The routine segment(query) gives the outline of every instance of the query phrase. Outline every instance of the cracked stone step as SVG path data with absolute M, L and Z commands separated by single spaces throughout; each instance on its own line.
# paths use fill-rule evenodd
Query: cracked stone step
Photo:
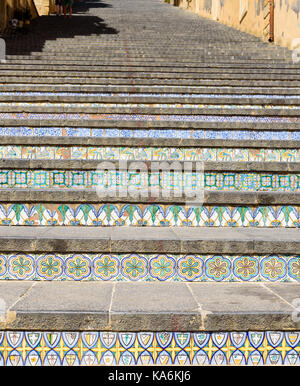
M 166 282 L 156 283 L 110 283 L 88 282 L 23 282 L 8 281 L 0 283 L 0 297 L 4 299 L 7 308 L 4 317 L 0 322 L 0 329 L 12 331 L 52 331 L 135 331 L 189 331 L 266 331 L 299 330 L 300 325 L 293 316 L 295 312 L 293 300 L 300 297 L 299 285 L 292 283 L 170 283 Z

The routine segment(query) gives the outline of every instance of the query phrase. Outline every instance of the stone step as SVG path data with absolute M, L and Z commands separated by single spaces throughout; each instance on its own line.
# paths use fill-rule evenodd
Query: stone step
M 138 107 L 142 108 L 151 107 L 170 107 L 178 109 L 183 109 L 192 108 L 197 109 L 218 108 L 221 104 L 224 109 L 231 109 L 235 110 L 241 106 L 245 109 L 253 108 L 260 109 L 300 109 L 300 96 L 286 96 L 274 95 L 259 97 L 255 96 L 233 95 L 221 95 L 213 94 L 210 96 L 196 94 L 156 94 L 150 93 L 144 94 L 140 93 L 121 93 L 112 95 L 109 93 L 104 94 L 72 93 L 46 93 L 23 92 L 19 93 L 0 93 L 0 107 L 3 112 L 6 107 L 8 112 L 14 108 L 25 107 L 37 108 L 35 106 L 50 107 L 74 107 L 83 105 L 86 107 L 112 107 L 116 104 L 119 108 L 126 107 Z
M 137 58 L 133 61 L 128 62 L 128 58 L 124 59 L 115 57 L 112 63 L 112 58 L 107 59 L 102 56 L 96 59 L 93 57 L 87 57 L 83 64 L 81 59 L 76 60 L 76 57 L 66 59 L 59 56 L 53 56 L 51 60 L 41 58 L 41 53 L 33 55 L 6 55 L 6 60 L 4 64 L 0 64 L 0 66 L 8 64 L 13 66 L 16 65 L 54 65 L 57 69 L 57 65 L 71 65 L 73 64 L 77 66 L 105 66 L 114 67 L 112 66 L 148 67 L 152 66 L 157 67 L 175 67 L 184 68 L 184 67 L 216 69 L 250 69 L 254 70 L 258 69 L 262 69 L 266 71 L 273 70 L 298 70 L 298 65 L 291 62 L 281 62 L 278 60 L 270 62 L 269 60 L 264 62 L 250 60 L 245 62 L 240 61 L 236 63 L 232 61 L 228 62 L 214 62 L 207 60 L 201 62 L 190 59 L 189 60 L 184 57 L 170 61 L 163 58 L 154 57 L 150 59 L 141 57 Z
M 82 77 L 57 77 L 53 78 L 52 76 L 35 77 L 25 76 L 15 76 L 5 76 L 1 77 L 0 82 L 2 84 L 20 83 L 20 82 L 31 84 L 67 84 L 65 83 L 80 85 L 80 84 L 101 85 L 126 85 L 131 87 L 136 85 L 143 86 L 149 85 L 153 87 L 159 85 L 168 86 L 226 86 L 249 87 L 253 86 L 258 87 L 299 87 L 300 83 L 296 81 L 260 80 L 239 80 L 199 79 L 197 78 L 193 79 L 160 79 L 156 77 L 151 79 L 137 78 L 105 78 L 101 77 L 97 78 L 93 77 L 92 78 Z
M 240 62 L 244 63 L 249 59 L 250 63 L 270 63 L 277 62 L 290 64 L 292 61 L 292 53 L 287 49 L 283 52 L 275 48 L 275 51 L 265 46 L 265 52 L 260 54 L 260 48 L 258 44 L 240 47 L 233 49 L 224 43 L 221 51 L 219 46 L 212 47 L 212 45 L 200 47 L 196 45 L 187 44 L 184 54 L 181 48 L 174 47 L 169 49 L 160 44 L 158 45 L 149 45 L 149 40 L 145 39 L 139 41 L 137 39 L 134 45 L 129 44 L 125 47 L 120 47 L 120 42 L 118 41 L 114 44 L 104 42 L 99 44 L 99 40 L 95 40 L 92 45 L 88 40 L 85 45 L 80 44 L 80 40 L 75 40 L 79 47 L 68 44 L 69 42 L 62 41 L 58 42 L 56 47 L 47 47 L 43 50 L 37 51 L 32 48 L 27 50 L 19 46 L 12 50 L 10 45 L 13 41 L 8 41 L 8 55 L 13 56 L 13 53 L 17 53 L 19 57 L 26 56 L 29 50 L 31 58 L 50 56 L 56 56 L 54 55 L 61 52 L 61 58 L 76 56 L 74 57 L 80 57 L 85 55 L 92 58 L 103 57 L 102 53 L 104 53 L 104 59 L 110 57 L 118 60 L 128 58 L 133 61 L 140 59 L 147 58 L 151 60 L 153 58 L 159 59 L 163 57 L 164 62 L 170 59 L 176 61 L 183 57 L 187 62 L 189 58 L 194 62 L 198 59 L 201 62 L 211 62 L 214 58 L 220 63 Z
M 206 282 L 207 286 L 219 281 L 219 285 L 232 282 L 268 283 L 272 282 L 288 284 L 300 282 L 299 259 L 300 244 L 297 229 L 285 228 L 272 229 L 268 228 L 221 228 L 147 227 L 136 227 L 132 233 L 132 227 L 82 227 L 70 226 L 61 228 L 57 227 L 27 227 L 21 226 L 13 227 L 1 226 L 0 240 L 1 266 L 0 285 L 8 280 L 31 281 L 80 281 L 141 282 L 149 282 L 150 286 L 156 282 L 178 282 L 182 285 L 186 282 Z M 104 269 L 107 264 L 111 269 Z
M 26 203 L 37 203 L 41 202 L 46 203 L 81 203 L 85 205 L 87 203 L 117 203 L 121 201 L 118 197 L 99 197 L 95 191 L 87 189 L 64 189 L 58 190 L 46 188 L 47 189 L 21 189 L 23 188 L 7 189 L 2 188 L 0 192 L 0 203 L 7 203 L 21 202 Z M 221 191 L 205 190 L 203 196 L 203 203 L 209 206 L 214 205 L 244 206 L 248 205 L 253 206 L 259 205 L 262 206 L 282 206 L 290 204 L 298 207 L 300 194 L 298 191 L 294 192 L 268 192 L 264 191 L 258 192 L 249 192 L 241 191 L 237 192 L 231 191 Z M 122 203 L 143 204 L 148 205 L 160 203 L 161 204 L 172 204 L 176 205 L 185 204 L 187 197 L 174 197 L 150 196 L 147 200 L 137 196 L 134 200 L 130 197 L 122 197 Z
M 239 75 L 249 74 L 253 75 L 253 73 L 263 75 L 266 77 L 276 75 L 292 75 L 299 76 L 299 70 L 296 68 L 289 68 L 279 67 L 269 68 L 266 73 L 266 68 L 255 68 L 255 66 L 239 67 L 215 66 L 203 65 L 199 64 L 198 66 L 182 66 L 176 65 L 172 66 L 168 65 L 161 66 L 152 64 L 147 66 L 134 63 L 132 65 L 125 62 L 122 66 L 117 64 L 105 65 L 91 62 L 91 64 L 81 63 L 69 65 L 61 61 L 56 64 L 49 64 L 49 62 L 40 60 L 30 64 L 26 63 L 18 64 L 18 62 L 6 60 L 6 62 L 0 64 L 1 71 L 5 71 L 10 73 L 15 70 L 17 73 L 21 71 L 25 71 L 29 73 L 31 71 L 43 71 L 41 72 L 53 71 L 58 73 L 63 72 L 69 72 L 98 73 L 125 74 L 130 75 L 134 73 L 162 73 L 171 73 L 205 74 L 203 75 L 217 74 L 222 76 L 227 75 Z
M 185 254 L 256 254 L 260 255 L 269 254 L 271 250 L 273 254 L 287 254 L 296 255 L 300 253 L 299 229 L 283 228 L 274 229 L 264 228 L 260 229 L 252 228 L 241 228 L 233 229 L 204 227 L 200 228 L 155 227 L 136 227 L 133 233 L 131 227 L 116 228 L 112 227 L 64 227 L 63 231 L 56 227 L 11 227 L 1 226 L 0 239 L 0 252 L 11 252 L 20 251 L 29 253 L 34 252 L 54 253 L 52 252 L 71 253 L 138 253 Z
M 30 170 L 36 170 L 40 169 L 47 170 L 96 170 L 101 160 L 63 159 L 0 159 L 0 170 L 13 170 L 17 169 Z M 237 172 L 258 172 L 265 173 L 269 172 L 288 173 L 300 173 L 300 162 L 254 162 L 234 162 L 230 161 L 223 163 L 216 161 L 203 161 L 203 170 L 206 172 L 220 171 Z M 111 159 L 108 167 L 110 171 L 117 170 L 123 171 L 130 170 L 138 170 L 135 159 L 127 160 Z M 195 172 L 199 166 L 196 161 L 184 161 L 176 160 L 177 163 L 169 164 L 172 170 L 180 172 L 186 171 Z M 147 172 L 161 171 L 163 167 L 162 160 L 154 161 L 145 160 L 145 165 Z
M 295 86 L 300 80 L 300 74 L 265 74 L 253 73 L 249 74 L 217 73 L 218 74 L 204 72 L 200 74 L 196 72 L 190 71 L 187 73 L 176 71 L 176 73 L 165 71 L 166 72 L 158 71 L 124 71 L 120 72 L 116 71 L 112 72 L 102 71 L 87 71 L 55 70 L 16 70 L 18 69 L 8 70 L 0 69 L 4 79 L 9 79 L 9 77 L 36 77 L 57 78 L 61 79 L 64 77 L 71 78 L 114 79 L 153 79 L 174 80 L 178 79 L 183 80 L 188 80 L 190 79 L 199 81 L 220 80 L 220 76 L 224 81 L 236 81 L 240 80 L 259 81 L 278 81 L 287 82 L 291 81 L 295 82 Z
M 118 152 L 120 158 L 124 157 L 131 152 L 135 152 L 133 158 L 143 160 L 145 159 L 138 151 L 148 151 L 146 159 L 152 160 L 161 157 L 157 154 L 161 153 L 162 159 L 183 160 L 181 159 L 194 160 L 209 160 L 202 156 L 205 151 L 209 151 L 213 160 L 219 160 L 223 162 L 232 161 L 262 161 L 266 162 L 271 161 L 298 162 L 299 156 L 300 141 L 272 140 L 249 140 L 227 138 L 225 142 L 223 139 L 179 138 L 155 138 L 107 137 L 101 136 L 95 137 L 75 137 L 69 136 L 59 137 L 42 135 L 44 136 L 0 136 L 1 150 L 1 158 L 8 158 L 37 159 L 57 159 L 68 158 L 75 159 L 78 157 L 81 159 L 105 159 L 111 157 L 108 152 Z M 180 151 L 180 156 L 172 156 L 172 151 Z M 229 158 L 224 157 L 219 158 L 223 150 Z M 275 159 L 271 158 L 273 152 Z M 240 152 L 244 155 L 238 156 Z M 94 156 L 91 155 L 95 152 Z
M 82 103 L 74 102 L 70 103 L 56 102 L 0 102 L 0 113 L 39 113 L 43 114 L 50 113 L 54 113 L 58 116 L 65 113 L 70 114 L 75 113 L 94 114 L 117 114 L 122 120 L 122 114 L 129 115 L 127 119 L 134 118 L 136 114 L 148 115 L 159 114 L 162 119 L 166 115 L 186 116 L 185 120 L 193 119 L 193 116 L 202 117 L 209 115 L 212 116 L 228 116 L 232 117 L 237 116 L 264 117 L 295 117 L 299 122 L 300 105 L 276 105 L 272 104 L 264 105 L 247 105 L 230 103 L 221 105 L 212 103 L 208 104 L 178 103 L 158 103 L 154 104 L 136 101 L 135 103 L 127 103 L 121 100 L 119 103 L 101 103 L 91 102 Z
M 163 95 L 173 94 L 178 95 L 184 95 L 192 97 L 198 96 L 203 98 L 207 93 L 209 96 L 222 97 L 248 98 L 257 97 L 263 97 L 267 99 L 272 98 L 284 98 L 286 102 L 290 98 L 299 98 L 300 92 L 299 88 L 291 87 L 273 87 L 269 88 L 255 87 L 250 88 L 246 87 L 234 87 L 226 86 L 222 87 L 188 86 L 166 86 L 162 85 L 158 86 L 120 85 L 96 85 L 56 84 L 36 84 L 17 83 L 13 84 L 0 84 L 0 96 L 8 97 L 12 93 L 17 96 L 34 95 L 35 92 L 46 93 L 52 94 L 62 92 L 75 94 L 79 96 L 91 93 L 99 93 L 99 96 L 104 93 L 114 94 L 119 93 L 138 94 L 151 94 L 155 93 Z
M 102 348 L 100 357 L 111 348 L 117 336 L 123 344 L 119 345 L 120 354 L 131 346 L 139 334 L 139 347 L 144 344 L 147 349 L 152 352 L 148 347 L 153 338 L 151 332 L 161 333 L 156 335 L 156 355 L 171 349 L 169 345 L 176 332 L 195 332 L 189 336 L 181 336 L 183 348 L 175 351 L 183 351 L 194 334 L 192 361 L 202 346 L 205 351 L 209 338 L 214 337 L 216 346 L 213 351 L 222 350 L 222 346 L 226 343 L 229 332 L 242 331 L 239 341 L 242 345 L 244 334 L 251 343 L 248 347 L 248 351 L 267 350 L 263 342 L 266 334 L 269 340 L 273 339 L 273 344 L 269 343 L 268 353 L 278 347 L 284 335 L 286 339 L 292 338 L 284 350 L 292 352 L 299 339 L 299 322 L 295 322 L 293 300 L 299 296 L 299 285 L 291 283 L 136 283 L 109 283 L 43 282 L 37 283 L 8 281 L 0 283 L 0 293 L 6 304 L 6 317 L 0 323 L 1 329 L 5 329 L 8 338 L 19 354 L 25 337 L 35 348 L 41 338 L 46 341 L 44 356 L 50 351 L 55 352 L 63 363 L 65 352 L 74 347 L 78 347 L 78 339 L 88 338 L 89 332 L 97 331 L 96 337 L 92 334 L 92 353 L 97 345 Z M 232 346 L 237 345 L 232 351 L 236 350 L 241 346 L 233 341 Z M 143 336 L 143 331 L 150 331 L 150 336 Z M 81 358 L 88 349 L 85 344 Z M 4 346 L 4 351 L 7 355 L 10 350 Z M 101 344 L 96 345 L 100 333 Z M 43 338 L 39 331 L 46 331 Z M 54 347 L 66 347 L 63 351 Z M 76 334 L 67 334 L 71 330 Z M 128 335 L 123 332 L 134 332 Z M 237 332 L 233 337 L 238 338 Z M 170 334 L 163 331 L 172 331 Z

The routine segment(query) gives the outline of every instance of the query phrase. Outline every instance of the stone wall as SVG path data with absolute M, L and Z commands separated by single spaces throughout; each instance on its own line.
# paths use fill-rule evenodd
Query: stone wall
M 220 22 L 265 39 L 269 39 L 269 23 L 270 19 L 269 12 L 270 7 L 268 0 L 178 0 L 179 4 L 181 8 L 190 10 L 200 15 Z M 275 43 L 292 48 L 294 39 L 300 38 L 300 0 L 274 0 L 275 5 L 274 16 L 274 39 Z

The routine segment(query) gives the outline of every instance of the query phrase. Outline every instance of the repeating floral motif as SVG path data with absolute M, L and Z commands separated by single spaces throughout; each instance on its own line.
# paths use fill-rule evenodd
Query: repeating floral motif
M 175 274 L 175 268 L 176 264 L 175 260 L 171 257 L 166 255 L 160 255 L 150 260 L 150 273 L 152 277 L 162 281 L 167 279 L 171 277 Z
M 230 270 L 231 264 L 230 260 L 222 256 L 214 256 L 208 259 L 207 259 L 205 264 L 206 272 L 207 276 L 212 279 L 216 281 L 222 281 L 227 278 L 230 274 Z
M 282 365 L 291 366 L 300 364 L 300 332 L 296 331 L 286 332 L 271 331 L 261 332 L 257 331 L 241 332 L 148 332 L 107 332 L 92 331 L 82 332 L 30 331 L 26 332 L 14 331 L 0 331 L 0 366 L 57 366 L 96 365 L 125 365 L 129 366 L 140 365 L 193 365 L 197 366 L 206 365 L 216 366 L 221 365 Z
M 65 146 L 38 146 L 16 145 L 2 145 L 0 148 L 0 158 L 7 159 L 56 159 L 54 160 L 69 159 L 100 160 L 135 160 L 160 161 L 167 160 L 172 161 L 176 160 L 185 161 L 207 161 L 230 162 L 300 162 L 300 149 L 279 149 L 251 148 L 205 148 L 207 147 L 200 148 L 146 147 L 121 147 Z
M 296 257 L 290 260 L 288 267 L 289 272 L 289 276 L 295 279 L 295 280 L 299 280 L 300 278 L 300 259 L 299 259 Z
M 290 255 L 223 255 L 208 255 L 190 254 L 186 255 L 164 254 L 89 254 L 16 254 L 0 254 L 0 280 L 12 279 L 27 280 L 70 280 L 137 281 L 242 281 L 283 281 L 300 282 L 300 256 Z
M 164 172 L 158 173 L 149 171 L 147 177 L 142 173 L 131 171 L 111 171 L 51 170 L 0 170 L 0 188 L 30 188 L 34 189 L 45 188 L 63 189 L 70 188 L 82 188 L 93 189 L 100 187 L 108 189 L 113 188 L 117 189 L 121 187 L 134 188 L 138 190 L 151 187 L 169 189 L 173 191 L 185 189 L 195 190 L 202 189 L 221 190 L 225 191 L 229 190 L 238 191 L 298 191 L 300 188 L 300 175 L 296 174 L 256 173 L 249 173 L 205 172 L 203 177 L 201 173 L 191 172 Z
M 33 274 L 34 272 L 35 262 L 33 257 L 29 255 L 22 254 L 18 254 L 10 257 L 8 266 L 9 268 L 9 272 L 12 278 L 19 279 L 26 279 L 30 278 Z
M 37 271 L 38 275 L 47 280 L 52 280 L 62 275 L 63 271 L 63 260 L 59 257 L 55 255 L 44 255 L 46 256 L 42 256 L 37 259 Z
M 146 258 L 136 254 L 132 254 L 132 255 L 123 258 L 121 263 L 122 267 L 122 274 L 130 280 L 135 281 L 142 279 L 147 273 L 148 264 L 148 260 Z
M 185 205 L 133 204 L 56 204 L 40 203 L 36 204 L 24 203 L 14 203 L 12 204 L 0 204 L 0 225 L 4 225 L 65 226 L 72 226 L 76 225 L 89 226 L 180 226 L 188 227 L 208 226 L 215 227 L 219 226 L 226 227 L 300 227 L 300 206 L 211 206 L 207 205 L 199 206 Z
M 275 281 L 282 278 L 286 275 L 286 265 L 284 259 L 282 259 L 277 256 L 270 256 L 270 257 L 262 259 L 261 264 L 261 275 L 271 281 Z
M 188 255 L 178 259 L 178 275 L 182 278 L 188 281 L 192 281 L 202 276 L 203 270 L 203 264 L 202 260 L 198 257 L 192 255 Z
M 109 255 L 101 255 L 103 256 L 96 257 L 94 260 L 93 265 L 94 273 L 96 277 L 106 281 L 106 280 L 110 280 L 116 276 L 118 276 L 117 275 L 119 271 L 119 261 L 116 257 Z
M 259 268 L 258 265 L 259 263 L 257 259 L 253 258 L 250 256 L 241 256 L 243 257 L 236 258 L 234 261 L 234 272 L 235 276 L 240 278 L 241 280 L 246 281 L 252 279 L 256 276 L 257 276 L 259 272 Z
M 75 280 L 81 280 L 89 276 L 90 274 L 91 268 L 90 259 L 84 256 L 85 255 L 76 254 L 70 257 L 69 257 L 65 260 L 65 264 L 66 268 L 65 268 L 67 276 Z

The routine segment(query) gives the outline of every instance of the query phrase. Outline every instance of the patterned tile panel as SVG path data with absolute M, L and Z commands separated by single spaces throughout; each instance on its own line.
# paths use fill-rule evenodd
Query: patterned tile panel
M 283 126 L 281 131 L 259 130 L 224 130 L 220 131 L 216 130 L 202 130 L 198 129 L 194 130 L 184 129 L 160 129 L 154 130 L 130 129 L 103 129 L 97 128 L 95 129 L 75 127 L 33 127 L 24 126 L 20 127 L 0 127 L 0 136 L 45 136 L 90 137 L 103 137 L 142 138 L 157 138 L 155 137 L 168 138 L 197 139 L 235 139 L 266 140 L 300 140 L 300 133 L 296 131 L 286 131 Z
M 58 189 L 67 188 L 93 188 L 100 187 L 104 189 L 118 188 L 125 187 L 140 190 L 150 187 L 154 189 L 169 189 L 174 192 L 183 190 L 183 189 L 196 191 L 203 188 L 203 182 L 205 189 L 231 191 L 298 191 L 300 188 L 300 174 L 247 173 L 212 172 L 203 174 L 194 172 L 151 172 L 143 173 L 132 171 L 113 171 L 53 170 L 0 170 L 0 188 L 31 188 L 35 189 L 46 188 L 54 188 Z
M 36 204 L 20 203 L 11 203 L 9 204 L 0 204 L 0 225 L 66 226 L 162 226 L 199 227 L 203 226 L 220 227 L 300 227 L 300 206 L 201 206 L 145 204 L 58 204 L 40 203 Z
M 173 161 L 177 160 L 184 161 L 208 161 L 231 162 L 246 162 L 250 161 L 265 162 L 300 162 L 300 149 L 271 149 L 255 148 L 251 149 L 247 148 L 185 148 L 165 147 L 161 148 L 155 147 L 120 147 L 72 146 L 44 146 L 4 145 L 0 147 L 0 158 L 7 159 L 72 159 L 95 160 L 134 160 L 161 161 L 166 160 Z
M 300 364 L 300 333 L 296 331 L 287 332 L 277 331 L 260 332 L 256 331 L 242 332 L 191 333 L 185 332 L 140 332 L 136 333 L 126 332 L 119 333 L 113 332 L 99 332 L 90 331 L 86 332 L 8 331 L 0 331 L 0 366 L 52 366 L 101 365 L 125 365 L 129 366 L 140 365 L 174 365 L 181 366 L 196 365 L 216 365 L 284 365 L 291 366 Z
M 49 253 L 38 254 L 16 253 L 0 253 L 0 280 L 44 280 L 49 281 L 53 280 L 98 281 L 171 281 L 218 282 L 300 282 L 300 256 L 294 255 L 197 255 L 193 254 L 185 255 L 159 254 L 91 254 L 75 253 L 71 254 Z
M 232 130 L 228 129 L 220 130 L 198 129 L 143 129 L 137 129 L 131 128 L 125 129 L 109 128 L 105 129 L 97 128 L 93 129 L 81 127 L 30 127 L 26 126 L 8 127 L 0 127 L 0 136 L 47 136 L 51 137 L 55 136 L 80 137 L 101 137 L 142 138 L 168 138 L 191 139 L 217 139 L 256 140 L 291 140 L 300 141 L 300 131 L 287 131 L 283 123 L 282 129 L 277 131 L 263 130 L 263 126 L 260 130 Z

